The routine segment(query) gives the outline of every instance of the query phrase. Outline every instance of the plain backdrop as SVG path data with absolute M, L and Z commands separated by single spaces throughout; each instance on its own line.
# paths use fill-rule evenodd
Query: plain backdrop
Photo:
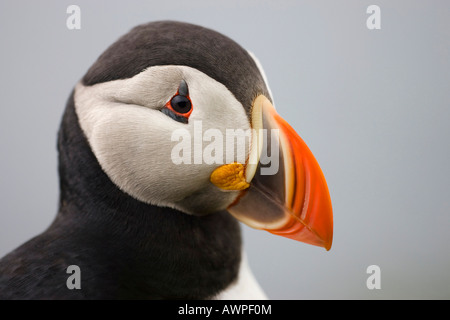
M 278 111 L 299 133 L 318 159 L 328 183 L 334 208 L 334 240 L 331 252 L 243 226 L 245 247 L 253 273 L 271 299 L 450 299 L 450 168 L 450 1 L 332 1 L 235 1 L 171 1 L 135 0 L 121 1 L 1 0 L 0 5 L 0 252 L 2 256 L 45 229 L 56 215 L 58 198 L 56 136 L 65 103 L 73 87 L 99 55 L 120 36 L 136 25 L 150 21 L 170 19 L 194 23 L 216 30 L 232 38 L 257 56 L 265 69 Z M 66 26 L 67 6 L 77 4 L 81 10 L 81 30 L 69 30 Z M 377 4 L 381 10 L 381 30 L 369 30 L 366 25 L 368 5 Z M 369 265 L 378 265 L 381 271 L 381 289 L 369 290 L 366 285 Z

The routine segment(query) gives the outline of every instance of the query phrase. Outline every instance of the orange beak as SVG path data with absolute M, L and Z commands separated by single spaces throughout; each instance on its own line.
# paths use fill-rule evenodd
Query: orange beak
M 271 103 L 265 96 L 261 95 L 254 100 L 252 111 L 252 126 L 253 130 L 252 141 L 249 158 L 245 166 L 245 180 L 251 184 L 247 189 L 243 190 L 235 202 L 228 208 L 229 212 L 239 220 L 254 228 L 265 230 L 275 234 L 310 244 L 323 247 L 327 250 L 331 249 L 333 233 L 333 221 L 331 200 L 326 181 L 317 161 L 305 143 L 287 122 L 278 115 Z

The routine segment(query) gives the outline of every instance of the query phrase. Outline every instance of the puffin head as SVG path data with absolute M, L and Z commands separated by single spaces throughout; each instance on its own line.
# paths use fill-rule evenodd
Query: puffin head
M 263 71 L 255 57 L 232 40 L 217 32 L 198 26 L 185 23 L 163 21 L 137 26 L 108 48 L 91 67 L 74 89 L 74 103 L 80 126 L 101 168 L 117 187 L 131 197 L 149 205 L 174 208 L 188 215 L 206 215 L 227 209 L 234 217 L 252 227 L 300 241 L 330 249 L 332 240 L 332 209 L 327 185 L 320 167 L 309 149 L 289 124 L 276 113 Z

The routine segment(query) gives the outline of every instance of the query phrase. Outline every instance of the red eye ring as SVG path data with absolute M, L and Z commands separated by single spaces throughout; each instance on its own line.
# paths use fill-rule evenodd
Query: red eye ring
M 192 112 L 193 108 L 192 102 L 189 95 L 189 90 L 187 84 L 185 80 L 181 80 L 177 91 L 175 95 L 166 103 L 164 108 L 161 111 L 168 116 L 174 120 L 182 123 L 187 124 L 189 116 Z
M 188 119 L 193 110 L 192 103 L 188 94 L 187 96 L 184 95 L 180 95 L 178 91 L 177 90 L 177 94 L 172 97 L 166 104 L 165 107 L 177 115 Z

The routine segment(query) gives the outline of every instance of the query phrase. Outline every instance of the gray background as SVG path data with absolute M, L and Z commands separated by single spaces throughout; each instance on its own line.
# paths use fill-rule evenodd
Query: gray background
M 58 197 L 56 135 L 65 102 L 72 88 L 104 49 L 136 24 L 163 19 L 187 21 L 212 28 L 229 36 L 258 56 L 266 71 L 279 113 L 291 123 L 313 151 L 326 176 L 333 201 L 335 230 L 333 247 L 330 252 L 243 226 L 245 244 L 252 269 L 268 296 L 275 299 L 383 299 L 450 298 L 450 231 L 449 107 L 450 71 L 450 3 L 445 1 L 197 1 L 3 1 L 0 5 L 0 201 L 0 257 L 46 228 L 55 216 Z M 71 3 L 81 6 L 81 30 L 70 31 L 66 27 L 66 9 Z M 381 7 L 381 30 L 368 30 L 366 7 L 375 3 Z M 381 268 L 381 290 L 368 290 L 366 268 L 374 263 Z

